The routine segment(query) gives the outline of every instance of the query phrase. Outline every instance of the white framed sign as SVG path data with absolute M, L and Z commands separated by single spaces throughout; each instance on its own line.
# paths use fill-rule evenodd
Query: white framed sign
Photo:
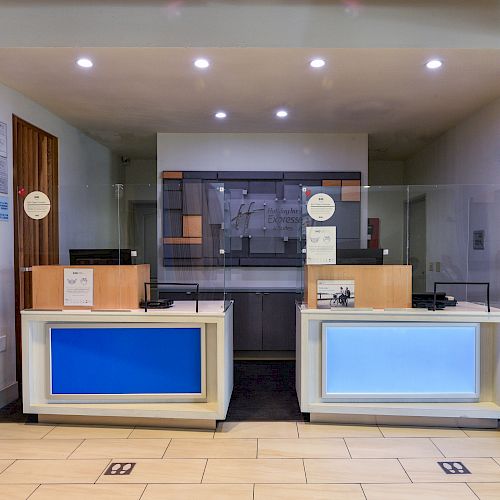
M 93 268 L 64 268 L 64 306 L 93 306 Z
M 306 264 L 336 264 L 336 226 L 321 226 L 317 227 L 306 227 Z
M 313 220 L 318 221 L 327 221 L 334 215 L 335 211 L 335 202 L 331 196 L 325 193 L 317 193 L 310 197 L 307 203 L 307 213 Z
M 31 218 L 35 220 L 39 220 L 45 218 L 49 214 L 51 207 L 51 203 L 49 197 L 44 193 L 40 191 L 33 191 L 28 194 L 25 198 L 24 203 L 24 210 L 27 215 Z

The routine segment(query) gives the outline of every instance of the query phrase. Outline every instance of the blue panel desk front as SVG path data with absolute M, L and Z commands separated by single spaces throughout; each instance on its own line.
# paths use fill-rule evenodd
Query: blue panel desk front
M 479 324 L 401 323 L 344 323 L 323 323 L 322 349 L 323 353 L 323 395 L 324 399 L 366 401 L 406 401 L 432 400 L 477 401 L 479 397 Z
M 50 328 L 50 366 L 51 374 L 50 385 L 52 395 L 117 395 L 132 394 L 149 395 L 174 394 L 201 395 L 204 391 L 204 341 L 202 328 L 170 327 L 127 327 L 118 325 L 103 327 L 81 327 L 59 326 Z

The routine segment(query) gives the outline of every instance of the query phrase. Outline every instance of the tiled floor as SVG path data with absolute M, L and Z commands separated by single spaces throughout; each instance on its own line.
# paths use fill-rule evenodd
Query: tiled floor
M 463 500 L 467 499 L 500 500 L 500 431 L 482 430 L 333 425 L 298 422 L 229 422 L 220 424 L 216 432 L 172 429 L 119 428 L 84 426 L 57 426 L 0 422 L 0 500 L 30 499 L 37 500 L 87 499 L 98 500 L 227 500 L 231 499 L 252 500 L 408 500 Z M 103 475 L 112 462 L 136 464 L 128 474 Z M 461 462 L 471 472 L 446 474 L 437 462 Z

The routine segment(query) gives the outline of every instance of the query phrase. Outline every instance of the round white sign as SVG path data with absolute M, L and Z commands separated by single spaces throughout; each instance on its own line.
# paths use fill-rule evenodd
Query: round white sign
M 40 191 L 33 191 L 26 196 L 24 202 L 24 210 L 27 215 L 32 219 L 39 220 L 45 218 L 49 213 L 51 208 L 51 204 L 50 200 L 46 194 Z
M 323 193 L 319 193 L 312 196 L 309 200 L 307 204 L 307 211 L 311 218 L 317 221 L 325 221 L 329 219 L 334 215 L 335 211 L 335 203 L 333 199 L 330 195 Z

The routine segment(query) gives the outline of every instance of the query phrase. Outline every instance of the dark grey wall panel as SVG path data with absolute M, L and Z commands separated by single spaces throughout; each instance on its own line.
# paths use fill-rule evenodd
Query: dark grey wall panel
M 263 296 L 263 350 L 295 350 L 295 301 L 300 295 L 293 293 L 269 293 L 265 292 Z
M 174 209 L 178 210 L 182 209 L 182 191 L 163 191 L 163 208 L 166 210 L 170 210 Z
M 182 217 L 182 211 L 178 210 L 169 210 L 165 211 L 163 219 L 163 233 L 164 237 L 181 237 L 183 232 Z
M 183 189 L 183 211 L 184 215 L 202 215 L 202 200 L 203 202 L 202 190 L 203 186 L 200 180 L 188 180 L 184 182 Z
M 262 332 L 262 302 L 263 298 L 262 293 L 248 292 L 242 293 L 231 293 L 231 298 L 234 298 L 233 321 L 233 344 L 234 350 L 262 350 L 263 345 Z

